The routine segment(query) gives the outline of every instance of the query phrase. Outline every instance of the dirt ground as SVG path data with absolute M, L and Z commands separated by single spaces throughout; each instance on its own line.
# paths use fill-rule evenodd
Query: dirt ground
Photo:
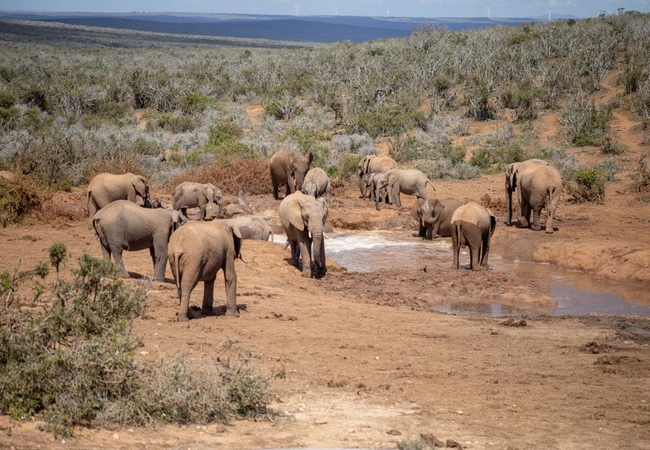
M 238 421 L 226 426 L 162 426 L 154 428 L 78 429 L 75 437 L 62 439 L 38 430 L 38 421 L 19 423 L 0 416 L 0 448 L 184 448 L 256 449 L 287 447 L 396 448 L 397 443 L 422 437 L 469 449 L 650 449 L 650 318 L 603 315 L 561 316 L 538 314 L 514 318 L 466 317 L 433 312 L 430 305 L 452 298 L 470 304 L 499 301 L 552 312 L 554 302 L 547 289 L 532 281 L 517 278 L 495 270 L 480 272 L 451 270 L 451 239 L 440 238 L 449 245 L 449 261 L 424 268 L 399 268 L 363 274 L 348 272 L 330 260 L 325 278 L 307 280 L 287 262 L 289 251 L 275 242 L 245 241 L 242 251 L 247 264 L 237 261 L 239 318 L 217 316 L 176 323 L 177 300 L 170 270 L 165 283 L 137 280 L 153 274 L 148 252 L 125 253 L 125 263 L 132 276 L 128 283 L 140 283 L 149 289 L 147 314 L 135 322 L 134 331 L 144 339 L 137 359 L 153 360 L 180 352 L 197 361 L 210 361 L 228 340 L 236 351 L 252 351 L 255 367 L 270 380 L 277 398 L 271 408 L 279 415 L 267 421 Z M 640 132 L 629 118 L 617 114 L 613 129 L 627 150 L 619 159 L 625 168 L 619 175 L 622 181 L 608 185 L 605 205 L 572 205 L 565 196 L 557 211 L 557 232 L 552 235 L 504 225 L 503 174 L 465 182 L 435 182 L 436 196 L 478 201 L 487 193 L 499 218 L 489 259 L 544 262 L 562 269 L 586 271 L 596 278 L 650 287 L 650 205 L 627 187 L 639 153 Z M 85 218 L 78 217 L 84 189 L 55 197 L 60 218 L 50 222 L 36 219 L 0 230 L 0 268 L 28 267 L 45 258 L 48 247 L 55 242 L 65 242 L 71 257 L 63 271 L 68 274 L 83 251 L 101 257 L 99 245 Z M 389 229 L 403 232 L 406 239 L 416 230 L 408 212 L 414 199 L 403 196 L 404 211 L 398 212 L 389 207 L 376 211 L 370 202 L 359 199 L 354 185 L 335 188 L 328 219 L 334 229 Z M 277 225 L 277 204 L 270 195 L 248 198 L 255 211 Z M 538 120 L 543 139 L 559 139 L 552 117 Z M 582 149 L 576 153 L 581 162 L 598 159 L 597 150 Z M 193 293 L 192 304 L 198 305 L 203 291 L 200 284 Z M 223 291 L 218 284 L 216 305 L 223 301 Z

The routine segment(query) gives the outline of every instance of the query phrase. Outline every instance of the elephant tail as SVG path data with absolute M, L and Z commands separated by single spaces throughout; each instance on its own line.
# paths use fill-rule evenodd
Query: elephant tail
M 431 181 L 427 179 L 427 182 L 425 183 L 429 184 L 432 188 L 435 193 L 436 189 L 435 188 Z M 425 186 L 426 188 L 426 185 Z
M 102 244 L 103 247 L 105 242 L 107 242 L 105 236 L 104 231 L 101 225 L 101 219 L 99 218 L 96 218 L 92 219 L 92 225 L 99 239 Z
M 179 302 L 181 301 L 181 289 L 180 268 L 179 266 L 180 262 L 180 252 L 173 252 L 173 276 L 175 280 Z

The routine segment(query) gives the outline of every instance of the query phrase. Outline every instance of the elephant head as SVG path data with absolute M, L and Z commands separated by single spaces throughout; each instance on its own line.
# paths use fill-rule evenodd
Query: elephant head
M 507 206 L 507 217 L 506 222 L 507 226 L 511 226 L 512 216 L 512 195 L 517 186 L 517 170 L 520 163 L 512 163 L 507 166 L 505 177 L 506 200 Z
M 134 190 L 137 196 L 140 196 L 143 200 L 145 207 L 152 208 L 154 207 L 149 196 L 149 186 L 148 182 L 146 178 L 140 175 L 134 175 L 131 182 Z
M 427 199 L 418 198 L 414 204 L 411 212 L 413 217 L 423 225 L 432 225 L 439 221 L 445 210 L 445 206 L 437 199 Z
M 214 185 L 210 183 L 203 184 L 202 193 L 208 201 L 214 202 L 219 208 L 221 211 L 223 200 L 222 191 Z
M 313 154 L 310 150 L 306 155 L 303 156 L 296 152 L 291 156 L 293 156 L 290 161 L 290 173 L 294 179 L 295 185 L 295 190 L 298 191 L 302 189 L 304 178 L 313 160 Z

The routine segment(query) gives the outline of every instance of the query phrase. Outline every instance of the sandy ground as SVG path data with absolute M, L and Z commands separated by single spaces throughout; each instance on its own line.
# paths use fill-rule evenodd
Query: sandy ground
M 125 253 L 125 263 L 133 278 L 126 282 L 149 288 L 147 315 L 135 321 L 134 330 L 144 341 L 138 360 L 153 360 L 180 352 L 196 361 L 210 361 L 228 340 L 236 351 L 252 351 L 254 366 L 268 378 L 277 397 L 271 408 L 279 414 L 268 421 L 239 421 L 226 426 L 217 425 L 149 428 L 78 429 L 75 437 L 62 439 L 38 430 L 38 420 L 19 423 L 0 416 L 0 448 L 183 448 L 257 449 L 284 447 L 396 448 L 396 444 L 423 436 L 444 445 L 475 449 L 650 449 L 650 318 L 604 315 L 553 317 L 554 302 L 544 284 L 494 271 L 451 270 L 450 238 L 441 238 L 447 244 L 448 260 L 416 269 L 400 267 L 363 274 L 349 272 L 330 260 L 326 277 L 318 280 L 301 278 L 299 271 L 288 264 L 289 251 L 272 242 L 245 241 L 242 253 L 248 264 L 237 262 L 240 317 L 208 316 L 185 323 L 176 322 L 177 299 L 169 268 L 165 284 L 138 280 L 153 273 L 148 252 Z M 625 282 L 643 289 L 650 287 L 650 204 L 628 188 L 636 157 L 646 150 L 639 146 L 642 133 L 630 118 L 617 111 L 612 129 L 627 151 L 617 159 L 624 166 L 619 182 L 608 185 L 605 205 L 576 205 L 563 198 L 557 213 L 557 232 L 552 235 L 504 225 L 503 175 L 493 175 L 466 182 L 435 182 L 437 196 L 479 201 L 487 194 L 499 217 L 490 260 L 546 262 L 564 270 L 582 270 L 601 280 Z M 59 218 L 50 222 L 36 219 L 0 230 L 0 269 L 13 268 L 19 260 L 24 269 L 45 258 L 51 243 L 65 242 L 71 257 L 63 272 L 68 275 L 83 251 L 101 257 L 100 247 L 85 218 L 79 218 L 84 190 L 55 196 Z M 335 188 L 328 221 L 334 229 L 396 230 L 408 240 L 415 229 L 409 211 L 413 198 L 403 197 L 404 212 L 387 207 L 377 212 L 370 202 L 360 200 L 353 186 Z M 450 299 L 472 305 L 501 302 L 543 312 L 515 318 L 465 317 L 433 312 L 431 306 Z M 249 198 L 254 209 L 277 225 L 277 204 L 270 196 Z M 544 116 L 536 122 L 542 140 L 561 140 L 554 117 Z M 594 148 L 575 150 L 580 161 L 596 161 L 601 157 Z M 200 284 L 191 296 L 197 306 L 203 291 Z M 223 289 L 217 285 L 215 305 L 223 302 Z M 627 299 L 647 305 L 647 299 Z

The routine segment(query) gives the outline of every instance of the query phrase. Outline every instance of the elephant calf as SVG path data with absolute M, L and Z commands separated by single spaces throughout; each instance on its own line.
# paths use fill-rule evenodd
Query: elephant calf
M 135 203 L 140 199 L 145 207 L 152 207 L 149 195 L 149 186 L 148 181 L 144 176 L 128 173 L 119 175 L 108 173 L 100 173 L 91 180 L 87 189 L 87 204 L 91 221 L 97 211 L 103 208 L 112 202 L 118 200 L 127 200 Z
M 262 217 L 251 215 L 245 215 L 223 220 L 222 221 L 239 230 L 242 239 L 263 240 L 268 241 L 270 236 L 273 241 L 273 234 L 272 229 L 268 222 Z
M 315 199 L 325 195 L 327 196 L 327 201 L 330 202 L 331 188 L 331 182 L 325 171 L 320 168 L 312 168 L 307 173 L 304 179 L 303 186 L 301 192 L 307 195 L 313 196 Z
M 214 202 L 219 208 L 218 216 L 221 211 L 223 197 L 221 190 L 211 183 L 207 183 L 183 182 L 174 188 L 171 198 L 173 210 L 180 210 L 187 218 L 187 209 L 197 207 L 200 209 L 199 216 L 199 220 L 206 220 L 206 210 L 209 202 Z
M 451 219 L 452 243 L 453 259 L 452 268 L 459 269 L 459 255 L 461 246 L 468 246 L 470 254 L 470 269 L 474 270 L 487 269 L 490 239 L 494 232 L 496 225 L 496 218 L 488 208 L 473 202 L 457 207 Z
M 202 314 L 209 315 L 213 313 L 214 287 L 217 274 L 221 269 L 224 273 L 226 296 L 226 316 L 239 316 L 236 300 L 237 276 L 235 268 L 235 259 L 240 257 L 242 239 L 239 230 L 220 220 L 211 222 L 189 222 L 172 235 L 169 243 L 168 254 L 170 266 L 175 280 L 180 306 L 178 317 L 178 321 L 186 321 L 191 318 L 189 308 L 191 293 L 199 281 L 204 281 L 204 291 L 202 307 Z
M 149 209 L 141 207 L 127 200 L 118 200 L 109 204 L 94 215 L 92 224 L 100 241 L 104 260 L 110 260 L 112 254 L 121 277 L 129 278 L 129 274 L 126 270 L 122 258 L 123 250 L 136 251 L 149 249 L 154 267 L 154 281 L 164 281 L 165 268 L 167 263 L 168 242 L 173 232 L 187 220 L 179 212 L 163 209 Z
M 451 236 L 451 220 L 453 215 L 457 208 L 461 206 L 461 202 L 454 198 L 448 198 L 440 200 L 436 199 L 424 199 L 418 198 L 414 204 L 411 212 L 413 217 L 419 224 L 419 231 L 417 236 L 428 239 L 435 239 L 438 234 L 443 237 L 447 237 Z
M 399 210 L 402 208 L 400 194 L 415 195 L 419 198 L 427 199 L 428 195 L 426 191 L 426 185 L 429 184 L 435 192 L 435 188 L 424 173 L 417 169 L 392 169 L 387 172 L 385 176 L 379 179 L 375 175 L 376 189 L 377 194 L 381 189 L 386 188 L 390 194 L 391 199 L 395 205 L 395 209 Z M 376 197 L 376 209 L 379 210 L 378 201 Z

